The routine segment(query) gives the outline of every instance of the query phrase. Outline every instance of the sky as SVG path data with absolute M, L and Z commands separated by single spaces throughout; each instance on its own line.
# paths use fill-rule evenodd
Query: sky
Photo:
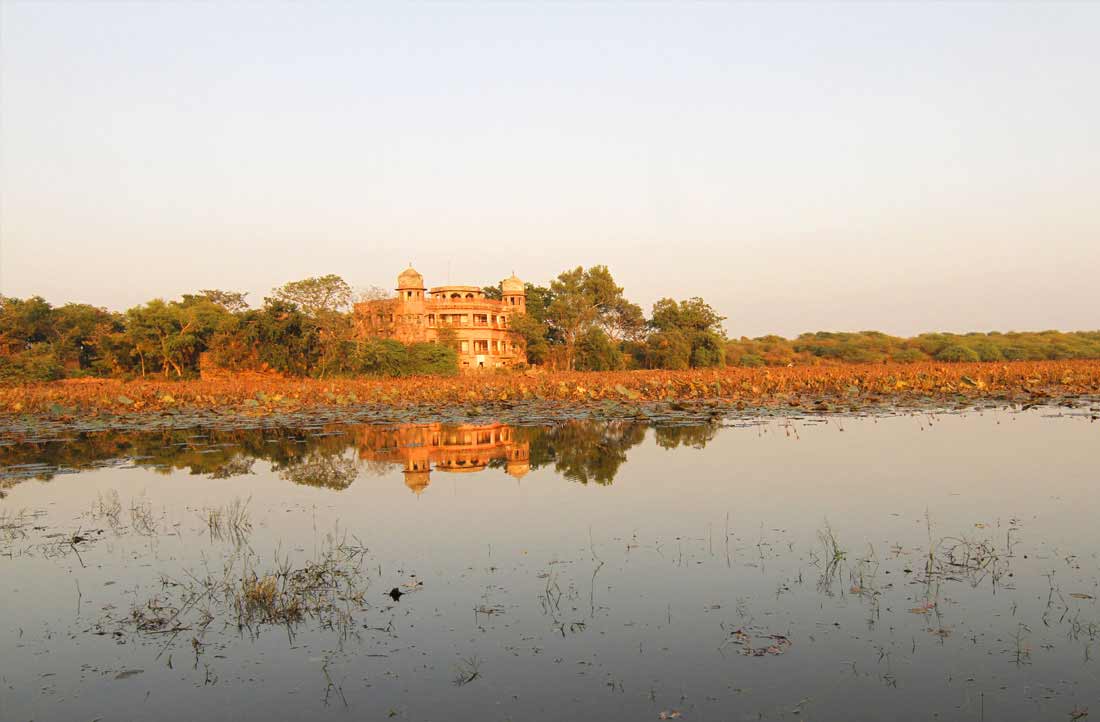
M 701 296 L 724 315 L 731 336 L 871 329 L 906 335 L 927 331 L 1098 329 L 1100 320 L 1100 3 L 459 3 L 29 2 L 0 0 L 0 295 L 86 303 L 117 309 L 206 288 L 246 291 L 253 305 L 284 282 L 335 272 L 355 287 L 391 287 L 409 262 L 432 284 L 492 284 L 511 274 L 542 285 L 566 268 L 603 264 L 646 311 L 657 298 Z

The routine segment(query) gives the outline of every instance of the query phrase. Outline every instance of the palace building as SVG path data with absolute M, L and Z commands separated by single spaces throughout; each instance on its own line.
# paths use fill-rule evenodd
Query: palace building
M 436 424 L 410 424 L 392 428 L 365 426 L 358 434 L 359 458 L 366 460 L 383 461 L 402 465 L 406 486 L 418 495 L 430 485 L 433 466 L 436 472 L 455 473 L 470 473 L 484 471 L 493 463 L 504 468 L 505 473 L 519 480 L 530 471 L 530 450 L 528 441 L 516 439 L 514 429 L 500 423 L 484 425 L 448 425 Z
M 501 282 L 502 299 L 489 299 L 482 288 L 474 286 L 450 285 L 426 289 L 422 275 L 410 267 L 398 276 L 396 298 L 361 302 L 354 306 L 354 317 L 357 333 L 364 338 L 386 338 L 408 343 L 447 341 L 455 345 L 460 370 L 511 366 L 526 361 L 522 340 L 510 332 L 510 324 L 515 315 L 526 312 L 525 288 L 522 281 L 513 275 Z

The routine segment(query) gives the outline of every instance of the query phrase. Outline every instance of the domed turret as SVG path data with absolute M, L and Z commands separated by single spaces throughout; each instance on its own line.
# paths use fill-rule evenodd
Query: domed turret
M 523 460 L 518 460 L 516 461 L 508 461 L 506 464 L 506 473 L 511 476 L 519 480 L 529 473 L 530 469 L 530 465 L 529 461 Z
M 419 450 L 413 450 L 412 458 L 406 461 L 405 468 L 403 472 L 406 486 L 417 495 L 421 494 L 430 484 L 430 463 L 425 453 L 415 453 Z
M 525 294 L 525 286 L 522 280 L 521 280 L 513 274 L 512 276 L 502 281 L 501 286 L 503 294 Z
M 423 276 L 410 266 L 402 272 L 398 277 L 397 290 L 423 290 L 425 289 Z
M 525 442 L 516 445 L 510 448 L 507 453 L 506 468 L 506 473 L 518 480 L 523 478 L 530 470 L 530 453 L 529 444 Z
M 430 473 L 426 471 L 404 471 L 405 485 L 415 494 L 419 496 L 430 484 Z
M 501 282 L 502 296 L 502 300 L 505 305 L 512 307 L 518 312 L 525 312 L 525 287 L 523 282 L 514 274 Z

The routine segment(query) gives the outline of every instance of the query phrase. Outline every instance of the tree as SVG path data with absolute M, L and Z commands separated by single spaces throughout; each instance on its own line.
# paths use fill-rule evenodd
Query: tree
M 173 363 L 169 359 L 180 350 L 180 345 L 173 342 L 182 330 L 178 325 L 178 317 L 173 308 L 162 299 L 156 299 L 144 305 L 131 308 L 126 313 L 126 338 L 132 354 L 138 359 L 142 378 L 155 366 L 159 365 L 166 378 Z
M 646 320 L 640 306 L 628 301 L 624 298 L 610 308 L 602 324 L 602 328 L 609 337 L 617 341 L 633 341 L 643 337 L 646 329 Z
M 672 299 L 664 298 L 654 304 L 650 324 L 654 328 L 661 331 L 680 330 L 708 331 L 723 335 L 722 322 L 726 318 L 717 314 L 712 307 L 698 296 L 678 303 Z
M 16 298 L 0 296 L 0 342 L 6 345 L 25 349 L 36 343 L 50 340 L 53 321 L 53 307 L 40 296 L 34 296 L 24 300 Z
M 510 321 L 509 330 L 515 339 L 524 346 L 527 364 L 543 364 L 547 358 L 550 350 L 550 346 L 547 336 L 548 325 L 531 314 L 515 314 Z M 444 331 L 449 331 L 453 336 L 454 330 L 445 327 L 439 332 L 441 342 Z
M 52 327 L 53 344 L 60 362 L 75 363 L 79 369 L 110 370 L 113 365 L 110 361 L 113 351 L 111 344 L 113 338 L 124 331 L 122 317 L 104 309 L 85 304 L 70 303 L 55 309 Z
M 250 310 L 234 317 L 211 341 L 211 352 L 217 365 L 233 370 L 256 370 L 267 368 L 286 374 L 303 375 L 309 372 L 318 353 L 318 328 L 315 320 L 304 314 L 295 304 L 268 297 L 261 309 Z
M 576 368 L 580 370 L 597 371 L 620 370 L 624 367 L 623 353 L 618 344 L 599 327 L 591 327 L 579 341 L 577 348 Z
M 394 297 L 392 292 L 375 285 L 371 285 L 364 288 L 360 288 L 355 295 L 355 303 L 386 300 Z
M 555 297 L 554 293 L 548 286 L 540 286 L 530 283 L 525 283 L 526 307 L 526 313 L 542 323 L 547 323 L 549 318 L 549 309 L 553 302 Z
M 566 365 L 570 370 L 576 368 L 576 348 L 579 341 L 594 325 L 605 329 L 614 326 L 616 319 L 630 317 L 632 312 L 623 309 L 628 304 L 623 295 L 623 288 L 616 285 L 606 266 L 598 265 L 585 270 L 582 266 L 562 273 L 549 285 L 553 298 L 547 309 L 547 318 L 550 324 L 558 333 L 564 346 Z
M 245 299 L 248 293 L 244 292 L 225 291 L 214 289 L 205 289 L 200 291 L 198 295 L 186 294 L 182 297 L 185 303 L 193 299 L 201 298 L 209 301 L 214 304 L 231 313 L 237 313 L 242 312 L 248 309 L 249 305 Z
M 499 284 L 492 286 L 484 286 L 482 289 L 487 299 L 496 300 L 502 300 L 503 296 L 501 285 Z
M 314 316 L 323 311 L 336 312 L 345 311 L 350 306 L 353 294 L 350 286 L 339 276 L 332 274 L 319 277 L 313 277 L 288 283 L 273 290 L 273 298 L 296 305 L 306 314 Z
M 316 322 L 320 366 L 319 375 L 323 378 L 327 373 L 341 370 L 341 362 L 346 356 L 346 343 L 351 337 L 352 323 L 346 312 L 351 303 L 353 295 L 351 287 L 339 276 L 331 274 L 288 283 L 273 290 L 273 297 L 284 302 L 294 304 Z
M 199 353 L 204 352 L 211 337 L 224 326 L 229 317 L 226 310 L 202 296 L 190 296 L 183 302 L 171 302 L 155 299 L 142 306 L 131 308 L 126 313 L 126 335 L 134 354 L 139 359 L 142 375 L 145 376 L 150 365 L 158 363 L 165 378 L 174 370 L 178 378 L 183 376 L 185 371 L 197 370 Z
M 723 365 L 725 356 L 725 334 L 721 324 L 725 319 L 699 296 L 678 302 L 666 297 L 655 303 L 649 325 L 654 331 L 647 340 L 646 364 L 651 367 L 666 368 L 706 367 Z
M 689 368 L 691 361 L 691 343 L 683 332 L 676 330 L 654 331 L 646 338 L 645 357 L 645 367 L 678 370 Z

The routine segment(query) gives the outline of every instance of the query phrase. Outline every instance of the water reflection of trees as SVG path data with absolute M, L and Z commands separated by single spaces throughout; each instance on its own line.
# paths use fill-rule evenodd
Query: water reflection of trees
M 279 474 L 302 467 L 301 473 L 288 478 L 299 483 L 309 483 L 311 465 L 315 466 L 318 459 L 338 456 L 351 446 L 350 434 L 344 429 L 301 428 L 296 429 L 200 430 L 193 429 L 150 432 L 105 431 L 76 433 L 66 438 L 14 444 L 0 447 L 0 469 L 7 485 L 29 478 L 46 481 L 60 474 L 130 464 L 164 474 L 182 471 L 217 479 L 225 479 L 254 473 L 255 461 L 265 461 Z M 336 477 L 331 473 L 320 473 L 315 476 L 329 486 Z
M 655 442 L 663 448 L 672 449 L 682 446 L 699 449 L 704 448 L 717 434 L 720 425 L 717 421 L 694 425 L 660 426 L 655 427 Z
M 319 451 L 310 454 L 307 458 L 280 471 L 280 477 L 297 484 L 341 490 L 351 485 L 360 474 L 360 464 L 357 459 L 351 458 L 342 452 L 328 453 Z
M 626 459 L 626 452 L 644 439 L 646 428 L 644 424 L 627 421 L 596 422 L 588 421 L 573 421 L 550 427 L 520 430 L 530 434 L 532 469 L 550 465 L 565 478 L 582 483 L 610 484 Z
M 215 479 L 227 479 L 255 473 L 256 461 L 266 462 L 274 473 L 292 483 L 340 490 L 349 487 L 362 473 L 382 475 L 404 467 L 406 482 L 416 492 L 428 486 L 430 472 L 475 472 L 494 467 L 520 479 L 528 470 L 549 467 L 569 480 L 581 483 L 611 484 L 631 449 L 644 441 L 647 425 L 632 421 L 603 422 L 576 420 L 543 427 L 511 427 L 500 424 L 477 425 L 411 424 L 391 427 L 373 426 L 345 426 L 234 430 L 171 430 L 155 432 L 83 432 L 66 438 L 0 446 L 0 491 L 26 479 L 48 480 L 62 473 L 130 464 L 165 474 L 182 471 Z M 716 436 L 718 424 L 695 426 L 656 427 L 655 442 L 663 448 L 701 448 Z

